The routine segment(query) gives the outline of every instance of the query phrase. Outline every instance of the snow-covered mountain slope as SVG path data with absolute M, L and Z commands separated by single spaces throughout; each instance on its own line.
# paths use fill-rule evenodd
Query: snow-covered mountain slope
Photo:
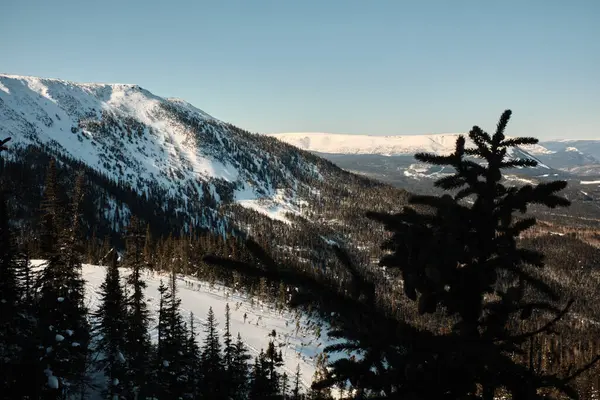
M 315 358 L 327 344 L 326 329 L 321 329 L 318 336 L 317 321 L 286 311 L 278 311 L 273 306 L 256 300 L 252 302 L 246 295 L 218 285 L 211 287 L 208 283 L 199 281 L 191 277 L 178 276 L 178 295 L 181 300 L 181 312 L 187 321 L 191 311 L 198 328 L 204 322 L 211 306 L 218 323 L 218 329 L 222 334 L 225 324 L 225 305 L 229 302 L 231 317 L 231 331 L 235 338 L 239 332 L 253 357 L 258 356 L 261 349 L 266 349 L 272 330 L 276 332 L 275 344 L 281 349 L 284 362 L 283 369 L 292 377 L 299 364 L 303 382 L 306 387 L 310 386 L 315 369 Z M 85 264 L 83 268 L 83 277 L 86 282 L 86 291 L 87 305 L 90 310 L 95 310 L 98 305 L 98 293 L 106 272 L 105 267 Z M 147 285 L 145 293 L 147 297 L 152 320 L 151 327 L 155 327 L 158 314 L 159 300 L 158 288 L 161 280 L 167 282 L 169 276 L 146 271 L 144 280 Z M 152 328 L 151 335 L 153 342 L 157 340 L 156 328 Z M 124 269 L 120 271 L 123 277 L 127 276 L 129 270 Z M 42 261 L 36 260 L 33 264 L 42 265 Z M 202 342 L 203 338 L 199 335 L 198 342 Z M 203 332 L 200 327 L 197 332 Z
M 454 150 L 458 133 L 454 134 L 408 135 L 400 136 L 384 136 L 312 133 L 281 133 L 270 135 L 302 149 L 316 152 L 334 154 L 363 154 L 389 156 L 395 156 L 412 155 L 419 152 L 423 152 L 439 154 L 448 154 Z M 530 157 L 528 153 L 545 154 L 550 151 L 541 146 L 533 145 L 527 147 L 519 156 Z M 473 143 L 467 138 L 466 147 L 474 147 Z
M 33 145 L 53 155 L 76 159 L 111 180 L 132 187 L 141 195 L 175 199 L 180 203 L 178 211 L 198 215 L 199 203 L 206 204 L 235 201 L 242 205 L 272 216 L 271 209 L 280 207 L 297 213 L 295 190 L 306 180 L 322 178 L 317 165 L 310 163 L 277 144 L 274 139 L 252 134 L 216 119 L 181 99 L 161 98 L 136 85 L 124 84 L 86 84 L 53 79 L 8 75 L 0 75 L 0 137 L 12 136 L 11 151 Z M 278 189 L 289 189 L 287 196 L 282 196 Z M 277 213 L 279 219 L 285 218 Z

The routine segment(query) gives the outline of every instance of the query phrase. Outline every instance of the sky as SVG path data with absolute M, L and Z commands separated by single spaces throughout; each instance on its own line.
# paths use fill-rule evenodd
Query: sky
M 62 0 L 6 0 L 0 15 L 0 73 L 58 78 L 81 82 L 134 83 L 160 96 L 182 98 L 218 118 L 254 132 L 322 132 L 382 135 L 467 132 L 474 124 L 491 131 L 503 110 L 510 108 L 514 114 L 506 134 L 553 138 L 600 138 L 600 0 L 516 0 L 494 1 L 468 0 L 379 0 L 375 1 L 333 0 L 239 0 L 102 1 Z

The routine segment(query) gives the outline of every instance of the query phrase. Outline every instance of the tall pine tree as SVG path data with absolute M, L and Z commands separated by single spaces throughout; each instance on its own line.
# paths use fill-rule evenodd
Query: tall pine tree
M 140 221 L 132 215 L 126 233 L 126 247 L 123 265 L 130 269 L 127 279 L 128 290 L 127 305 L 127 321 L 125 356 L 128 365 L 127 378 L 127 395 L 132 396 L 136 395 L 140 398 L 145 398 L 150 390 L 149 376 L 151 369 L 151 360 L 152 348 L 148 331 L 150 319 L 144 292 L 146 285 L 143 276 L 144 261 L 142 253 L 143 249 L 144 237 Z
M 96 351 L 104 357 L 98 361 L 98 368 L 103 371 L 107 378 L 106 393 L 109 399 L 119 395 L 126 380 L 126 374 L 127 368 L 124 356 L 126 342 L 125 335 L 127 329 L 126 320 L 127 314 L 126 301 L 121 282 L 117 261 L 118 253 L 112 248 L 109 256 L 110 262 L 107 268 L 105 279 L 100 287 L 99 296 L 99 307 L 93 314 Z

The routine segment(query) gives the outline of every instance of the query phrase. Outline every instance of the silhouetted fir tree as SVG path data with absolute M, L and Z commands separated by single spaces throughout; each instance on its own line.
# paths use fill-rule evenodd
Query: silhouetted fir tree
M 217 324 L 212 307 L 210 307 L 204 327 L 205 337 L 201 352 L 202 386 L 202 395 L 215 399 L 221 399 L 226 398 L 224 383 L 224 371 L 223 358 L 221 352 L 221 345 L 217 329 Z
M 434 183 L 440 188 L 453 191 L 454 196 L 412 196 L 410 204 L 428 208 L 430 212 L 421 214 L 411 207 L 398 214 L 369 213 L 370 217 L 383 223 L 392 235 L 383 247 L 391 253 L 382 259 L 380 265 L 401 271 L 406 296 L 418 303 L 418 310 L 421 314 L 434 312 L 441 307 L 449 317 L 457 317 L 448 340 L 448 349 L 437 355 L 437 360 L 412 371 L 414 381 L 422 381 L 422 386 L 429 385 L 431 376 L 451 375 L 453 379 L 444 378 L 440 388 L 446 397 L 480 396 L 490 400 L 498 395 L 500 389 L 508 391 L 514 399 L 542 398 L 539 388 L 555 388 L 572 397 L 578 396 L 567 384 L 572 377 L 560 378 L 554 375 L 538 375 L 535 370 L 517 363 L 510 355 L 521 351 L 521 345 L 535 335 L 546 332 L 564 315 L 568 307 L 560 311 L 554 304 L 560 297 L 535 275 L 530 267 L 543 267 L 543 254 L 518 247 L 517 237 L 536 223 L 534 218 L 513 218 L 514 211 L 525 213 L 530 204 L 540 204 L 548 207 L 569 206 L 569 201 L 555 194 L 566 187 L 566 181 L 557 181 L 519 187 L 506 187 L 502 182 L 502 169 L 537 166 L 536 160 L 510 158 L 516 146 L 537 144 L 537 138 L 507 138 L 503 134 L 512 112 L 507 111 L 502 114 L 495 133 L 491 136 L 476 126 L 470 131 L 469 137 L 476 147 L 466 149 L 464 136 L 458 136 L 455 153 L 445 156 L 419 153 L 414 156 L 421 162 L 454 168 L 455 173 L 440 179 Z M 557 315 L 541 329 L 523 333 L 510 332 L 508 325 L 514 315 L 519 314 L 521 319 L 529 319 L 536 310 Z M 532 301 L 525 297 L 526 289 L 537 293 L 535 297 L 547 299 Z M 479 163 L 469 157 L 483 159 L 485 164 Z M 472 206 L 461 200 L 472 199 Z
M 345 252 L 336 249 L 343 268 L 335 274 L 345 281 L 343 289 L 332 279 L 280 266 L 252 239 L 245 243 L 257 262 L 253 264 L 207 255 L 205 261 L 231 269 L 252 278 L 265 278 L 271 282 L 282 282 L 300 289 L 293 295 L 290 305 L 300 307 L 310 304 L 326 316 L 331 312 L 329 337 L 343 341 L 326 347 L 325 352 L 348 352 L 329 364 L 329 371 L 313 384 L 313 390 L 349 385 L 354 397 L 417 398 L 493 398 L 501 388 L 517 399 L 541 398 L 540 388 L 556 389 L 571 397 L 578 397 L 568 383 L 587 369 L 587 365 L 564 377 L 540 373 L 518 362 L 512 355 L 522 353 L 522 345 L 532 336 L 550 331 L 569 308 L 558 309 L 554 304 L 559 298 L 548 286 L 538 279 L 531 268 L 543 266 L 541 254 L 519 248 L 516 240 L 519 234 L 536 223 L 532 218 L 514 219 L 513 211 L 526 212 L 528 204 L 535 203 L 551 207 L 566 206 L 569 202 L 555 194 L 566 186 L 566 182 L 552 182 L 518 188 L 503 186 L 501 169 L 534 166 L 535 160 L 507 160 L 513 146 L 537 143 L 533 138 L 505 138 L 503 132 L 510 115 L 505 112 L 493 137 L 476 127 L 468 134 L 477 147 L 466 150 L 464 137 L 459 137 L 454 154 L 446 156 L 417 154 L 418 161 L 453 166 L 457 173 L 437 181 L 438 187 L 455 190 L 454 196 L 412 196 L 411 206 L 396 214 L 368 213 L 369 217 L 383 223 L 392 236 L 383 246 L 388 253 L 380 264 L 391 269 L 388 279 L 400 276 L 407 297 L 415 301 L 421 314 L 444 309 L 453 325 L 450 333 L 442 334 L 421 330 L 402 320 L 377 299 L 376 282 L 378 273 L 355 267 Z M 516 332 L 508 327 L 516 316 L 527 320 L 536 309 L 538 318 L 550 314 L 556 315 L 540 328 L 527 332 Z M 483 158 L 486 164 L 480 164 L 465 156 Z M 530 301 L 527 292 L 545 300 Z M 468 197 L 474 203 L 470 206 L 463 201 Z
M 46 186 L 47 191 L 44 220 L 46 224 L 46 234 L 45 247 L 47 263 L 40 276 L 41 287 L 37 305 L 42 352 L 41 359 L 45 368 L 44 372 L 48 378 L 48 396 L 55 398 L 62 398 L 82 389 L 85 379 L 89 338 L 89 328 L 87 320 L 87 310 L 84 304 L 84 282 L 81 275 L 81 249 L 78 242 L 79 232 L 80 205 L 83 192 L 83 176 L 79 176 L 73 193 L 71 224 L 67 225 L 68 218 L 64 215 L 58 200 L 58 187 L 55 180 L 56 176 L 51 165 Z
M 125 335 L 127 329 L 126 322 L 127 312 L 126 303 L 117 263 L 118 253 L 113 249 L 108 256 L 110 259 L 105 278 L 100 287 L 98 302 L 100 307 L 91 315 L 94 322 L 95 350 L 102 355 L 102 359 L 98 360 L 97 367 L 106 375 L 106 397 L 112 399 L 114 395 L 119 396 L 122 391 L 122 387 L 126 384 L 126 375 L 127 367 L 124 356 L 126 344 Z
M 128 366 L 127 376 L 128 396 L 137 394 L 138 398 L 145 398 L 148 394 L 147 392 L 150 388 L 148 380 L 150 371 L 151 353 L 152 348 L 148 331 L 150 317 L 145 298 L 144 290 L 147 286 L 142 275 L 144 264 L 142 253 L 144 238 L 139 220 L 132 215 L 125 235 L 126 247 L 122 266 L 129 268 L 130 272 L 127 278 L 128 291 L 127 304 L 127 329 L 125 337 L 126 341 L 125 356 Z
M 252 358 L 248 352 L 247 348 L 243 341 L 239 332 L 238 331 L 237 339 L 233 346 L 233 354 L 231 367 L 229 376 L 231 389 L 230 392 L 232 399 L 237 400 L 243 400 L 248 398 L 249 390 L 248 391 L 249 373 L 249 362 Z

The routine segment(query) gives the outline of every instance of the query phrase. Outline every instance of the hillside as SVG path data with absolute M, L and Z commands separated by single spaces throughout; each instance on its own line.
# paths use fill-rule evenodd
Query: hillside
M 197 327 L 205 323 L 209 308 L 213 309 L 217 318 L 219 331 L 222 335 L 225 323 L 224 312 L 227 303 L 231 307 L 231 331 L 234 337 L 241 334 L 252 356 L 256 357 L 267 346 L 270 334 L 274 329 L 277 334 L 275 342 L 282 351 L 284 362 L 283 369 L 289 376 L 293 376 L 297 366 L 300 365 L 303 386 L 309 387 L 315 370 L 315 357 L 327 344 L 325 329 L 320 337 L 315 334 L 316 323 L 302 315 L 298 315 L 285 310 L 277 310 L 270 304 L 265 304 L 256 299 L 252 301 L 247 294 L 234 292 L 230 289 L 216 285 L 212 286 L 205 282 L 198 281 L 192 277 L 182 275 L 178 279 L 179 291 L 178 295 L 181 299 L 181 313 L 187 318 L 192 312 Z M 106 267 L 86 264 L 81 272 L 86 283 L 87 306 L 92 310 L 98 308 L 98 293 L 106 272 Z M 168 281 L 168 275 L 150 272 L 146 272 L 144 279 L 147 285 L 146 292 L 152 321 L 151 326 L 155 326 L 158 317 L 159 295 L 158 288 L 161 280 Z M 157 339 L 157 330 L 152 328 L 151 335 L 154 343 Z M 126 277 L 129 271 L 122 269 L 121 274 Z M 42 261 L 34 261 L 34 264 L 43 265 Z M 199 334 L 197 339 L 200 343 L 202 338 Z M 298 321 L 298 330 L 295 322 Z
M 132 213 L 148 223 L 154 237 L 185 235 L 207 230 L 224 240 L 249 234 L 257 237 L 277 257 L 304 264 L 310 261 L 324 269 L 331 261 L 330 243 L 351 244 L 360 260 L 372 259 L 380 253 L 378 246 L 385 236 L 382 228 L 363 216 L 367 210 L 392 210 L 402 206 L 407 197 L 407 192 L 347 172 L 324 159 L 265 135 L 254 134 L 214 118 L 207 113 L 182 100 L 162 98 L 137 85 L 82 83 L 53 79 L 7 75 L 0 75 L 0 137 L 11 137 L 5 176 L 11 194 L 10 205 L 22 231 L 37 231 L 45 177 L 50 159 L 56 157 L 60 184 L 64 188 L 63 201 L 67 201 L 77 172 L 84 171 L 87 189 L 83 212 L 86 238 L 110 236 L 117 245 L 122 245 L 119 233 L 124 230 Z

